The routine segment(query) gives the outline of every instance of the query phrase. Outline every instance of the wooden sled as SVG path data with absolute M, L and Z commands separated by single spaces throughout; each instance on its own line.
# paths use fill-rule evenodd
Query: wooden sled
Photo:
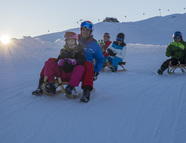
M 177 65 L 173 65 L 172 66 L 171 61 L 169 63 L 167 72 L 170 74 L 174 73 L 175 69 L 180 68 L 183 73 L 186 71 L 186 65 L 180 63 L 180 62 L 179 60 Z
M 60 87 L 60 90 L 57 90 L 56 91 L 56 94 L 54 95 L 61 93 L 65 93 L 66 96 L 72 99 L 77 98 L 78 97 L 77 92 L 75 88 L 74 89 L 75 94 L 69 95 L 65 90 L 64 86 L 67 85 L 68 85 L 68 81 L 62 81 L 60 77 L 59 77 L 56 79 L 50 82 L 49 82 L 47 81 L 48 77 L 46 76 L 44 80 L 43 86 L 42 86 L 44 94 L 49 96 L 53 96 L 53 95 L 47 92 L 46 89 L 47 84 L 51 83 L 51 82 L 55 82 L 55 85 L 56 89 L 58 89 L 56 88 Z
M 128 70 L 124 68 L 124 64 L 125 66 L 126 62 L 121 62 L 118 64 L 121 68 L 122 66 L 122 69 L 119 69 L 115 72 L 126 71 Z M 110 62 L 106 61 L 103 66 L 102 70 L 103 72 L 106 67 L 110 70 L 110 66 L 113 64 Z

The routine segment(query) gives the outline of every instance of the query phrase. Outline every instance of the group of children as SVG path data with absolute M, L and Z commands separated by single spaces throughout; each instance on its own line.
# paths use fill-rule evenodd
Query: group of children
M 99 45 L 97 41 L 93 37 L 91 34 L 93 29 L 91 26 L 92 22 L 86 21 L 81 24 L 81 34 L 77 35 L 76 33 L 72 32 L 66 32 L 64 36 L 66 42 L 64 48 L 60 52 L 59 56 L 56 58 L 50 58 L 46 61 L 42 70 L 40 74 L 39 84 L 37 90 L 33 91 L 32 94 L 37 95 L 43 94 L 42 86 L 45 78 L 47 82 L 46 91 L 54 96 L 56 93 L 56 88 L 55 82 L 51 82 L 57 77 L 61 77 L 61 81 L 68 81 L 68 85 L 66 86 L 65 90 L 70 96 L 74 88 L 78 86 L 81 81 L 82 81 L 83 96 L 80 100 L 84 102 L 89 102 L 90 92 L 93 88 L 93 81 L 96 80 L 103 65 L 106 60 L 112 62 L 111 71 L 116 72 L 118 67 L 118 63 L 122 61 L 125 55 L 126 49 L 126 45 L 124 42 L 125 35 L 122 33 L 118 33 L 116 40 L 112 43 L 110 40 L 110 34 L 105 32 L 103 36 L 104 42 L 103 46 Z M 93 64 L 92 60 L 95 59 L 97 63 Z M 95 57 L 90 57 L 93 55 Z
M 104 39 L 103 42 L 105 43 L 100 43 L 100 46 L 103 50 L 103 54 L 105 58 L 105 61 L 111 62 L 112 64 L 110 68 L 111 68 L 112 72 L 116 72 L 118 67 L 118 63 L 122 62 L 126 54 L 126 45 L 124 41 L 125 36 L 123 33 L 119 33 L 117 36 L 116 41 L 115 41 L 112 43 L 110 40 L 110 34 L 108 33 L 104 33 L 103 38 Z M 166 56 L 171 58 L 166 60 L 161 66 L 159 70 L 158 68 L 157 74 L 162 75 L 164 71 L 168 68 L 169 64 L 173 65 L 177 65 L 179 63 L 185 65 L 186 65 L 186 43 L 183 39 L 182 37 L 182 33 L 180 31 L 176 31 L 173 35 L 173 42 L 171 42 L 168 46 L 166 50 Z M 112 44 L 110 47 L 111 42 Z
M 119 33 L 116 38 L 116 41 L 112 42 L 110 40 L 110 34 L 108 33 L 104 33 L 103 36 L 103 42 L 98 42 L 101 48 L 105 59 L 104 58 L 104 62 L 108 62 L 112 63 L 110 67 L 110 68 L 112 72 L 116 72 L 118 68 L 118 64 L 123 61 L 124 58 L 126 54 L 126 43 L 124 42 L 125 36 L 123 33 Z
M 123 61 L 126 54 L 126 49 L 125 36 L 122 32 L 118 34 L 115 41 L 111 42 L 109 33 L 103 33 L 103 42 L 99 42 L 94 39 L 92 34 L 93 28 L 93 24 L 89 21 L 82 22 L 80 28 L 81 32 L 78 36 L 75 32 L 66 32 L 64 36 L 66 42 L 64 48 L 60 52 L 59 56 L 57 58 L 50 58 L 46 61 L 44 66 L 40 74 L 39 84 L 37 90 L 33 91 L 32 94 L 37 95 L 43 94 L 42 88 L 42 84 L 47 81 L 46 91 L 51 94 L 55 95 L 57 87 L 53 81 L 56 77 L 61 77 L 61 81 L 68 81 L 68 84 L 65 89 L 66 93 L 71 95 L 74 88 L 78 86 L 82 80 L 82 84 L 83 94 L 80 100 L 84 102 L 88 102 L 90 97 L 90 93 L 93 88 L 93 81 L 97 79 L 99 73 L 103 66 L 104 62 L 108 61 L 108 62 L 112 63 L 110 67 L 112 72 L 116 72 L 118 68 L 118 64 Z M 166 55 L 167 56 L 172 58 L 163 63 L 161 67 L 158 71 L 158 74 L 163 74 L 163 71 L 167 69 L 170 61 L 174 64 L 177 64 L 179 60 L 182 64 L 186 64 L 186 42 L 183 41 L 181 32 L 178 31 L 173 34 L 174 41 L 168 45 Z M 95 59 L 95 63 L 92 61 Z
M 110 37 L 110 33 L 105 33 L 103 37 L 104 37 L 104 47 L 102 47 L 104 50 L 101 49 L 98 43 L 93 37 L 92 32 L 94 31 L 92 22 L 88 21 L 85 21 L 81 23 L 80 31 L 82 32 L 78 35 L 73 32 L 66 32 L 64 36 L 65 40 L 65 46 L 60 52 L 59 56 L 56 58 L 50 58 L 46 61 L 44 66 L 40 74 L 39 84 L 37 90 L 33 91 L 32 94 L 39 95 L 43 94 L 42 86 L 45 81 L 48 85 L 45 87 L 45 91 L 53 95 L 57 94 L 56 93 L 56 86 L 55 82 L 53 82 L 55 78 L 60 77 L 62 81 L 68 81 L 68 84 L 65 89 L 66 93 L 71 95 L 74 88 L 78 86 L 81 81 L 82 83 L 83 94 L 80 100 L 84 102 L 88 102 L 90 97 L 90 93 L 93 88 L 93 81 L 96 80 L 103 65 L 106 60 L 112 61 L 113 65 L 110 69 L 114 72 L 116 72 L 118 67 L 118 62 L 122 61 L 122 58 L 124 58 L 125 52 L 123 49 L 126 45 L 124 42 L 125 35 L 123 33 L 119 33 L 115 41 L 111 45 Z M 93 62 L 94 60 L 95 58 L 95 62 Z

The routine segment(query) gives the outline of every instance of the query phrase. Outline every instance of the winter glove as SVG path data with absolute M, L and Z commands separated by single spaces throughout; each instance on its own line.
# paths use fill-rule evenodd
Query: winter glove
M 66 60 L 62 59 L 58 62 L 59 67 L 60 66 L 63 66 L 64 65 L 64 61 Z
M 103 40 L 98 40 L 98 43 L 101 48 L 103 48 L 105 44 Z
M 77 61 L 75 59 L 65 58 L 65 61 L 69 64 L 76 65 L 77 63 Z
M 110 55 L 115 57 L 116 55 L 116 53 L 112 53 L 114 54 Z
M 111 56 L 115 56 L 117 54 L 115 53 L 110 49 L 108 48 L 107 50 L 109 55 Z
M 74 59 L 70 59 L 72 64 L 72 65 L 76 65 L 77 63 L 78 62 Z
M 94 81 L 98 79 L 97 78 L 99 74 L 98 72 L 94 72 L 94 80 L 93 78 Z
M 107 51 L 109 55 L 114 52 L 112 50 L 108 48 Z

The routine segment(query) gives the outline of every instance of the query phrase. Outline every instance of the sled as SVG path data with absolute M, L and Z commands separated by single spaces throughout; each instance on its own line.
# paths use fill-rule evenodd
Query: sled
M 55 96 L 56 95 L 60 93 L 63 93 L 68 97 L 72 99 L 77 98 L 78 97 L 76 89 L 74 87 L 74 93 L 76 94 L 69 95 L 65 90 L 64 86 L 68 85 L 68 81 L 62 81 L 60 77 L 59 77 L 56 79 L 50 82 L 47 81 L 48 77 L 46 76 L 44 80 L 43 86 L 42 86 L 44 94 L 49 96 L 53 96 L 53 95 L 47 92 L 46 89 L 47 84 L 54 82 L 55 82 L 56 92 Z M 60 88 L 58 91 L 57 88 Z
M 103 65 L 102 71 L 105 71 L 106 66 L 110 71 L 110 66 L 113 64 L 110 62 L 106 61 Z M 126 62 L 121 62 L 118 64 L 121 68 L 122 66 L 122 69 L 119 69 L 115 72 L 126 71 L 128 70 L 124 68 L 124 64 L 125 66 Z
M 175 73 L 173 72 L 178 68 L 180 68 L 183 73 L 186 71 L 186 65 L 180 63 L 180 62 L 179 60 L 177 65 L 172 65 L 170 60 L 168 67 L 168 70 L 167 70 L 169 74 Z

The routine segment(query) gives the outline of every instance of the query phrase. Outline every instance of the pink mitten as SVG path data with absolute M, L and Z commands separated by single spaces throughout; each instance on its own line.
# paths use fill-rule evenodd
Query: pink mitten
M 74 59 L 71 59 L 71 61 L 72 65 L 76 65 L 77 63 L 78 62 Z
M 59 66 L 63 66 L 65 60 L 64 59 L 60 59 L 60 61 L 58 63 Z

